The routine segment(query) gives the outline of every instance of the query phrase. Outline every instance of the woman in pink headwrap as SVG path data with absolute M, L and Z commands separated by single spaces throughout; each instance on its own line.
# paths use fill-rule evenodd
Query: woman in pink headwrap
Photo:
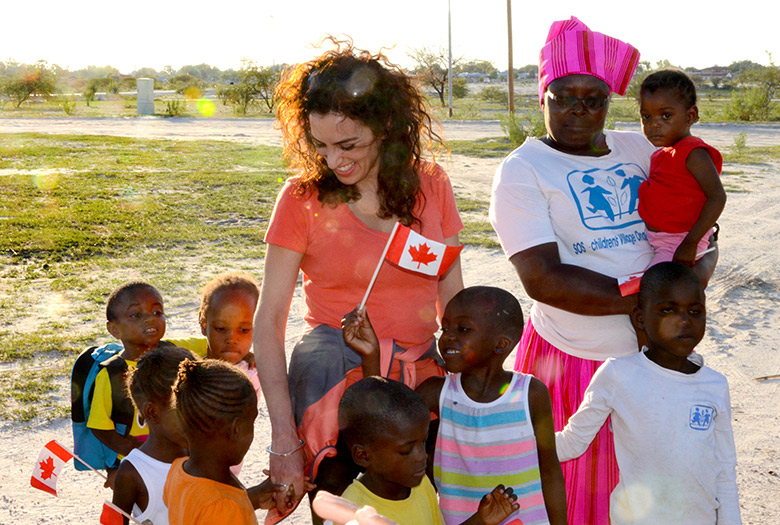
M 593 374 L 605 359 L 632 354 L 638 350 L 637 335 L 628 316 L 636 304 L 635 296 L 622 297 L 615 277 L 645 270 L 653 252 L 646 238 L 645 227 L 636 210 L 636 189 L 647 176 L 653 146 L 639 133 L 604 130 L 611 91 L 624 94 L 640 57 L 634 46 L 592 30 L 574 17 L 553 24 L 540 54 L 539 93 L 547 134 L 540 138 L 530 138 L 504 160 L 495 173 L 489 216 L 506 254 L 516 270 L 526 291 L 534 302 L 518 352 L 516 370 L 534 374 L 548 385 L 552 399 L 555 430 L 559 432 L 577 409 Z M 562 464 L 566 485 L 569 522 L 575 524 L 609 524 L 609 496 L 619 478 L 613 443 L 607 423 L 582 457 Z M 714 254 L 698 270 L 705 281 L 711 275 L 718 255 Z

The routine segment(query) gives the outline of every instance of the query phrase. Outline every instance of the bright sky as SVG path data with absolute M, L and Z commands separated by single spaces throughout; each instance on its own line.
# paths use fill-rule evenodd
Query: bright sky
M 77 2 L 58 0 L 38 0 L 32 3 L 4 2 L 0 27 L 0 61 L 10 59 L 28 63 L 41 59 L 74 70 L 90 65 L 112 65 L 125 74 L 142 67 L 180 66 L 205 62 L 221 69 L 238 68 L 242 57 L 254 59 L 261 65 L 298 62 L 315 56 L 317 51 L 307 46 L 318 41 L 323 34 L 349 34 L 360 48 L 376 51 L 381 47 L 396 47 L 388 53 L 392 60 L 405 67 L 413 65 L 407 55 L 411 47 L 447 48 L 447 0 L 280 0 L 273 3 L 268 0 L 156 0 Z M 535 63 L 551 22 L 575 15 L 592 29 L 631 42 L 653 64 L 662 58 L 682 67 L 726 66 L 740 59 L 768 65 L 768 50 L 780 64 L 780 38 L 777 27 L 780 3 L 762 0 L 688 0 L 645 2 L 584 2 L 580 0 L 557 0 L 551 4 L 513 1 L 514 67 Z M 507 68 L 507 12 L 505 0 L 451 0 L 453 56 L 489 60 L 502 70 Z M 597 10 L 593 5 L 609 5 L 607 10 Z

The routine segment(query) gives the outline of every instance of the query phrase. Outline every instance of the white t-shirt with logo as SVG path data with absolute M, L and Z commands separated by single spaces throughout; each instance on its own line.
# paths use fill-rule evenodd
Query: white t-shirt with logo
M 660 367 L 642 352 L 618 359 L 610 359 L 598 369 L 585 393 L 582 404 L 561 432 L 556 433 L 556 448 L 561 461 L 569 460 L 583 453 L 607 418 L 611 416 L 620 480 L 610 497 L 610 517 L 612 525 L 702 524 L 735 525 L 741 523 L 735 470 L 736 462 L 728 382 L 723 375 L 705 366 L 701 355 L 693 353 L 687 358 L 702 368 L 691 375 Z
M 616 277 L 644 270 L 652 258 L 653 250 L 647 241 L 645 227 L 638 213 L 638 187 L 647 178 L 651 153 L 656 150 L 640 133 L 605 130 L 609 154 L 599 157 L 589 157 L 567 154 L 551 148 L 538 139 L 530 138 L 503 161 L 495 171 L 490 208 L 490 218 L 507 258 L 531 247 L 552 242 L 557 243 L 561 262 L 586 268 L 608 276 Z M 580 358 L 598 360 L 628 355 L 637 351 L 636 336 L 627 315 L 592 316 L 578 315 L 535 301 L 530 317 L 537 332 L 548 342 L 565 352 Z

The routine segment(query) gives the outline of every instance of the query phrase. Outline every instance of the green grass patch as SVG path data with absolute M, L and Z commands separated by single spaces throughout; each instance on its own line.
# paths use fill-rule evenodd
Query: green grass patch
M 516 148 L 508 137 L 492 137 L 473 140 L 449 140 L 446 145 L 452 153 L 479 158 L 503 158 Z
M 17 259 L 35 257 L 47 260 L 82 260 L 96 256 L 114 256 L 144 247 L 170 248 L 214 242 L 225 247 L 260 242 L 277 192 L 287 174 L 281 165 L 279 148 L 220 142 L 180 142 L 97 136 L 79 136 L 56 138 L 46 135 L 4 135 L 0 141 L 0 187 L 0 218 L 8 234 L 0 237 L 0 251 Z

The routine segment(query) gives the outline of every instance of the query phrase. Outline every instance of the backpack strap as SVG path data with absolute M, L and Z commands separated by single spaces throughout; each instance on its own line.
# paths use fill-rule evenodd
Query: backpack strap
M 86 382 L 93 364 L 95 362 L 92 355 L 97 346 L 91 346 L 80 353 L 74 364 L 71 375 L 71 417 L 73 422 L 82 422 L 86 421 L 86 412 L 84 404 L 84 400 L 88 397 L 89 393 L 84 391 Z
M 135 410 L 126 388 L 125 379 L 128 368 L 126 362 L 121 355 L 117 354 L 99 365 L 106 368 L 109 377 L 112 393 L 112 405 L 111 420 L 116 424 L 124 425 L 125 431 L 120 433 L 123 437 L 128 435 L 132 426 Z

